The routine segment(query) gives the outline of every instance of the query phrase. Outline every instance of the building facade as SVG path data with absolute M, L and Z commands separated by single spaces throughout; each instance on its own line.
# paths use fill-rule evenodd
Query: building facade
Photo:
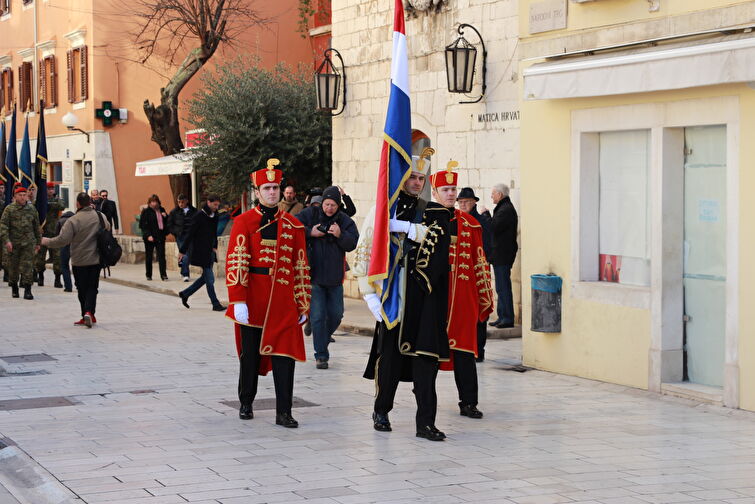
M 493 208 L 490 194 L 493 186 L 499 183 L 510 185 L 512 201 L 519 208 L 519 114 L 517 52 L 518 33 L 517 0 L 449 0 L 441 2 L 411 0 L 405 3 L 410 97 L 411 103 L 414 153 L 419 154 L 424 147 L 430 146 L 436 150 L 431 170 L 445 169 L 448 160 L 459 161 L 459 186 L 471 186 L 480 198 L 479 207 Z M 358 208 L 357 219 L 362 220 L 375 200 L 375 187 L 390 86 L 394 2 L 382 0 L 332 0 L 332 46 L 343 54 L 347 84 L 347 102 L 344 113 L 333 118 L 333 182 L 343 186 L 353 198 Z M 469 96 L 449 93 L 445 62 L 445 48 L 459 37 L 457 29 L 464 22 L 479 30 L 487 51 L 485 96 L 478 103 L 459 103 L 478 99 L 482 90 L 482 46 L 471 28 L 464 28 L 463 36 L 478 49 L 474 89 Z M 518 263 L 512 272 L 514 282 L 515 304 L 519 306 Z
M 30 134 L 36 137 L 38 114 L 45 114 L 51 179 L 59 185 L 61 195 L 71 208 L 76 192 L 95 188 L 109 190 L 110 199 L 117 202 L 123 231 L 128 234 L 133 232 L 139 208 L 153 192 L 158 194 L 167 208 L 173 205 L 168 176 L 135 177 L 136 162 L 163 156 L 158 147 L 151 139 L 151 131 L 143 109 L 145 99 L 159 103 L 160 88 L 165 86 L 172 69 L 158 64 L 147 66 L 134 62 L 130 34 L 139 20 L 134 15 L 123 15 L 123 4 L 108 0 L 0 0 L 0 104 L 8 127 L 13 103 L 18 109 L 17 128 L 22 131 L 25 116 L 29 119 Z M 280 62 L 296 65 L 300 63 L 312 64 L 312 45 L 296 31 L 298 0 L 283 0 L 275 3 L 255 2 L 261 16 L 270 20 L 265 26 L 251 27 L 240 36 L 236 47 L 230 50 L 221 47 L 207 66 L 196 75 L 182 91 L 180 107 L 182 129 L 190 129 L 184 104 L 200 86 L 202 73 L 211 70 L 214 63 L 233 58 L 240 53 L 258 57 L 263 66 L 271 67 Z M 127 120 L 107 126 L 96 114 L 96 110 L 104 108 L 104 102 L 111 102 L 114 108 L 127 109 Z M 62 124 L 62 117 L 71 111 L 78 119 L 76 127 L 84 132 L 72 131 Z M 40 110 L 39 100 L 45 100 L 44 110 Z
M 550 334 L 531 330 L 533 309 L 527 281 L 524 309 L 524 364 L 543 369 L 755 410 L 755 314 L 747 308 L 755 301 L 754 275 L 755 233 L 749 223 L 755 203 L 748 195 L 755 182 L 751 166 L 755 158 L 751 115 L 755 114 L 755 2 L 724 0 L 521 0 L 520 9 L 522 95 L 521 148 L 524 257 L 521 276 L 553 273 L 563 278 L 560 333 Z

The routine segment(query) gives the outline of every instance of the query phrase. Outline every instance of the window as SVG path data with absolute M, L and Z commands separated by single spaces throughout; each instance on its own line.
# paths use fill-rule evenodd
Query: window
M 0 0 L 0 16 L 5 15 L 10 13 L 10 4 L 11 0 Z
M 600 281 L 645 286 L 650 285 L 650 222 L 648 181 L 650 161 L 650 130 L 633 131 L 605 132 L 599 134 L 599 238 L 598 277 Z
M 77 103 L 85 101 L 88 96 L 88 84 L 87 49 L 86 45 L 69 50 L 67 53 L 67 68 L 68 100 L 69 103 Z
M 13 100 L 13 73 L 11 67 L 7 67 L 0 71 L 0 109 L 4 109 L 6 115 L 11 113 Z M 1 3 L 4 0 L 0 0 Z
M 33 66 L 31 62 L 23 62 L 19 67 L 19 99 L 20 111 L 23 112 L 31 111 L 35 110 L 32 91 L 33 89 Z
M 57 106 L 57 81 L 56 60 L 54 55 L 50 55 L 40 60 L 40 91 L 39 95 L 44 104 L 44 109 L 50 109 Z

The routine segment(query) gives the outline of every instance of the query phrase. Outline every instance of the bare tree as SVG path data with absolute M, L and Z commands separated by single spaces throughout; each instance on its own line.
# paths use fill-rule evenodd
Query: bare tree
M 184 147 L 179 128 L 179 96 L 183 88 L 210 59 L 215 53 L 221 44 L 233 45 L 243 31 L 254 25 L 260 25 L 266 22 L 250 5 L 254 0 L 136 0 L 135 15 L 140 19 L 140 28 L 133 33 L 135 45 L 139 53 L 139 61 L 143 64 L 154 58 L 159 58 L 175 71 L 165 87 L 160 89 L 160 102 L 157 106 L 148 99 L 144 101 L 143 107 L 149 121 L 153 141 L 158 144 L 165 156 L 180 152 Z M 170 180 L 173 195 L 190 193 L 190 177 L 186 175 L 171 175 Z

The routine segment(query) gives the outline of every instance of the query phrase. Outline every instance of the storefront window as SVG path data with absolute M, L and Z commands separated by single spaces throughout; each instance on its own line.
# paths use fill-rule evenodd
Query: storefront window
M 648 178 L 650 162 L 650 130 L 638 130 L 599 133 L 599 252 L 598 277 L 600 281 L 643 286 L 650 285 L 650 235 Z

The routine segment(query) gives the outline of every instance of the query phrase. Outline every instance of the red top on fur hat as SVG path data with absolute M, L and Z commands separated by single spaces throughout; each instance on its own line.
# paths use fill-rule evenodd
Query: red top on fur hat
M 257 170 L 250 175 L 252 182 L 255 187 L 260 188 L 262 185 L 271 183 L 280 184 L 282 180 L 282 171 L 273 167 L 280 164 L 280 160 L 272 158 L 267 161 L 267 166 L 265 169 Z

